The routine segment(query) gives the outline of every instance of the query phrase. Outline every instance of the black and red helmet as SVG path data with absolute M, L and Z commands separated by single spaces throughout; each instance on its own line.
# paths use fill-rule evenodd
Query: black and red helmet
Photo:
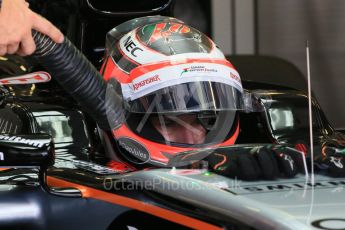
M 204 148 L 233 145 L 238 135 L 239 129 L 239 123 L 237 111 L 243 108 L 243 91 L 241 81 L 238 73 L 209 37 L 193 28 L 174 18 L 157 16 L 135 19 L 124 23 L 110 31 L 107 35 L 106 49 L 107 55 L 102 68 L 103 78 L 119 92 L 122 97 L 126 120 L 120 127 L 112 131 L 113 136 L 118 142 L 121 149 L 125 151 L 125 157 L 135 163 L 140 164 L 148 162 L 162 166 L 167 165 L 171 166 L 171 162 L 176 162 L 175 158 L 178 154 L 180 159 L 193 155 L 190 151 Z M 196 143 L 190 144 L 181 136 L 177 142 L 169 140 L 159 129 L 168 130 L 167 118 L 182 125 L 193 127 L 189 122 L 179 120 L 181 116 L 192 116 L 203 128 L 202 138 Z M 158 129 L 155 121 L 160 123 Z M 180 154 L 185 152 L 189 152 L 184 156 Z

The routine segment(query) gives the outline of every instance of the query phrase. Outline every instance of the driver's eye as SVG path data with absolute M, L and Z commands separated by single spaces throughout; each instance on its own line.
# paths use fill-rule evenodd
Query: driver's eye
M 200 123 L 199 119 L 195 118 L 191 121 L 190 120 L 190 124 L 196 125 L 200 125 Z
M 164 124 L 167 126 L 172 126 L 176 123 L 174 121 L 168 118 L 164 118 Z
M 202 124 L 205 129 L 209 130 L 213 129 L 216 122 L 216 116 L 214 115 L 200 115 L 202 116 L 198 116 L 198 122 L 199 120 L 200 124 Z

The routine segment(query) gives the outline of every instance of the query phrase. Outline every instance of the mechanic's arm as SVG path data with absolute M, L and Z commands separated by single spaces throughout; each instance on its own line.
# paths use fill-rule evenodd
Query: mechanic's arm
M 0 0 L 0 56 L 7 54 L 13 54 L 15 53 L 23 56 L 32 54 L 35 51 L 36 47 L 32 37 L 32 29 L 36 30 L 50 37 L 54 41 L 58 43 L 63 42 L 64 36 L 54 25 L 44 18 L 29 9 L 28 3 L 24 0 Z

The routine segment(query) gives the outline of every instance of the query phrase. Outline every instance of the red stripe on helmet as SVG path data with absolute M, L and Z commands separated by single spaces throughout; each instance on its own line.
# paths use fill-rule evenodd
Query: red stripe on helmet
M 121 83 L 128 83 L 129 81 L 129 75 L 122 71 L 114 62 L 112 58 L 108 58 L 107 62 L 104 69 L 103 77 L 105 81 L 107 81 L 111 78 L 114 78 Z

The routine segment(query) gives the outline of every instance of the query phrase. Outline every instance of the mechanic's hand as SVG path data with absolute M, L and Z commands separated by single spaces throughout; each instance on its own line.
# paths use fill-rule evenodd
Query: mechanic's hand
M 209 165 L 212 171 L 225 176 L 245 180 L 273 179 L 279 177 L 285 177 L 290 178 L 295 176 L 298 172 L 303 170 L 302 155 L 301 153 L 291 148 L 273 147 L 259 147 L 245 148 L 236 148 L 220 149 L 211 154 L 208 158 Z
M 30 10 L 27 3 L 23 0 L 2 0 L 0 12 L 0 56 L 7 54 L 13 54 L 15 53 L 23 56 L 32 54 L 35 51 L 36 47 L 32 37 L 32 29 L 36 30 L 48 36 L 57 43 L 63 42 L 64 36 L 54 25 L 44 18 Z

